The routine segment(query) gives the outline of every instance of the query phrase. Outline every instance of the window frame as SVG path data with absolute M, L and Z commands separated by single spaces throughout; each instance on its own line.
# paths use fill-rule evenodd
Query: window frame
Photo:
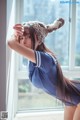
M 69 42 L 70 40 L 69 51 L 69 67 L 64 66 L 64 68 L 62 65 L 63 74 L 68 77 L 76 78 L 80 78 L 80 67 L 76 66 L 75 65 L 75 51 L 74 47 L 75 49 L 76 37 L 76 4 L 73 5 L 72 3 L 70 6 L 70 16 L 69 20 L 70 28 L 70 38 Z M 26 71 L 19 71 L 18 68 L 19 63 L 18 60 L 19 62 L 19 57 L 20 55 L 16 53 L 15 56 L 15 60 L 16 70 L 15 68 L 16 74 L 15 73 L 16 78 L 15 76 L 16 81 L 15 79 L 16 83 L 16 90 L 18 86 L 18 80 L 22 79 L 26 79 Z M 17 23 L 21 22 L 23 15 L 21 11 L 23 11 L 23 6 L 22 8 L 23 4 L 23 0 L 17 0 L 16 3 L 16 15 L 17 13 L 16 17 L 17 15 L 16 20 Z M 15 109 L 16 107 L 15 112 L 17 112 L 17 107 L 16 109 L 17 103 L 17 102 L 16 100 Z M 16 92 L 16 97 L 18 96 L 18 92 Z M 71 0 L 73 1 L 75 0 Z M 76 3 L 76 0 L 75 1 Z M 17 99 L 18 101 L 18 98 Z

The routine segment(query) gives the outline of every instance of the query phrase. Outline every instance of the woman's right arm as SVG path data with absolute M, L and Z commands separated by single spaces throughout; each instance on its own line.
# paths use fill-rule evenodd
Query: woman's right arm
M 33 50 L 24 46 L 13 40 L 9 40 L 11 41 L 8 41 L 8 45 L 9 47 L 17 52 L 31 61 L 35 63 L 36 62 L 35 59 L 35 54 Z
M 9 39 L 8 42 L 8 46 L 12 49 L 20 54 L 25 57 L 29 60 L 35 63 L 36 63 L 34 50 L 33 50 L 29 48 L 24 46 L 25 45 L 20 44 L 16 37 L 13 37 Z

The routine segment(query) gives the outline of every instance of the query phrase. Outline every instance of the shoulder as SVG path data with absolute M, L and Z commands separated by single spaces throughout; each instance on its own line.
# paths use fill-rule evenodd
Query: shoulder
M 47 53 L 39 51 L 35 51 L 35 55 L 36 63 L 34 63 L 30 62 L 29 67 L 31 70 L 32 71 L 35 69 L 37 69 L 47 72 L 51 69 L 51 66 L 52 68 L 55 64 L 53 59 L 52 56 Z

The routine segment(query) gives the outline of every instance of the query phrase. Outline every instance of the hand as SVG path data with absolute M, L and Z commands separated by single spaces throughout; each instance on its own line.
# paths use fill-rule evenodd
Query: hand
M 24 35 L 23 34 L 24 29 L 22 25 L 20 24 L 15 24 L 17 25 L 13 26 L 14 31 L 14 35 L 12 36 L 14 36 L 16 41 L 19 42 L 20 42 L 20 37 Z

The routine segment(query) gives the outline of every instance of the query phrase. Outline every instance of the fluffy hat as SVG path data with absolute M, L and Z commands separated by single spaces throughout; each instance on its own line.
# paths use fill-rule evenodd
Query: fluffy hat
M 60 18 L 56 20 L 51 24 L 47 25 L 44 24 L 44 23 L 37 21 L 30 21 L 23 24 L 24 28 L 25 31 L 26 29 L 26 27 L 32 27 L 35 31 L 38 38 L 38 40 L 42 41 L 43 43 L 43 41 L 47 35 L 49 33 L 58 29 L 64 25 L 64 19 Z

